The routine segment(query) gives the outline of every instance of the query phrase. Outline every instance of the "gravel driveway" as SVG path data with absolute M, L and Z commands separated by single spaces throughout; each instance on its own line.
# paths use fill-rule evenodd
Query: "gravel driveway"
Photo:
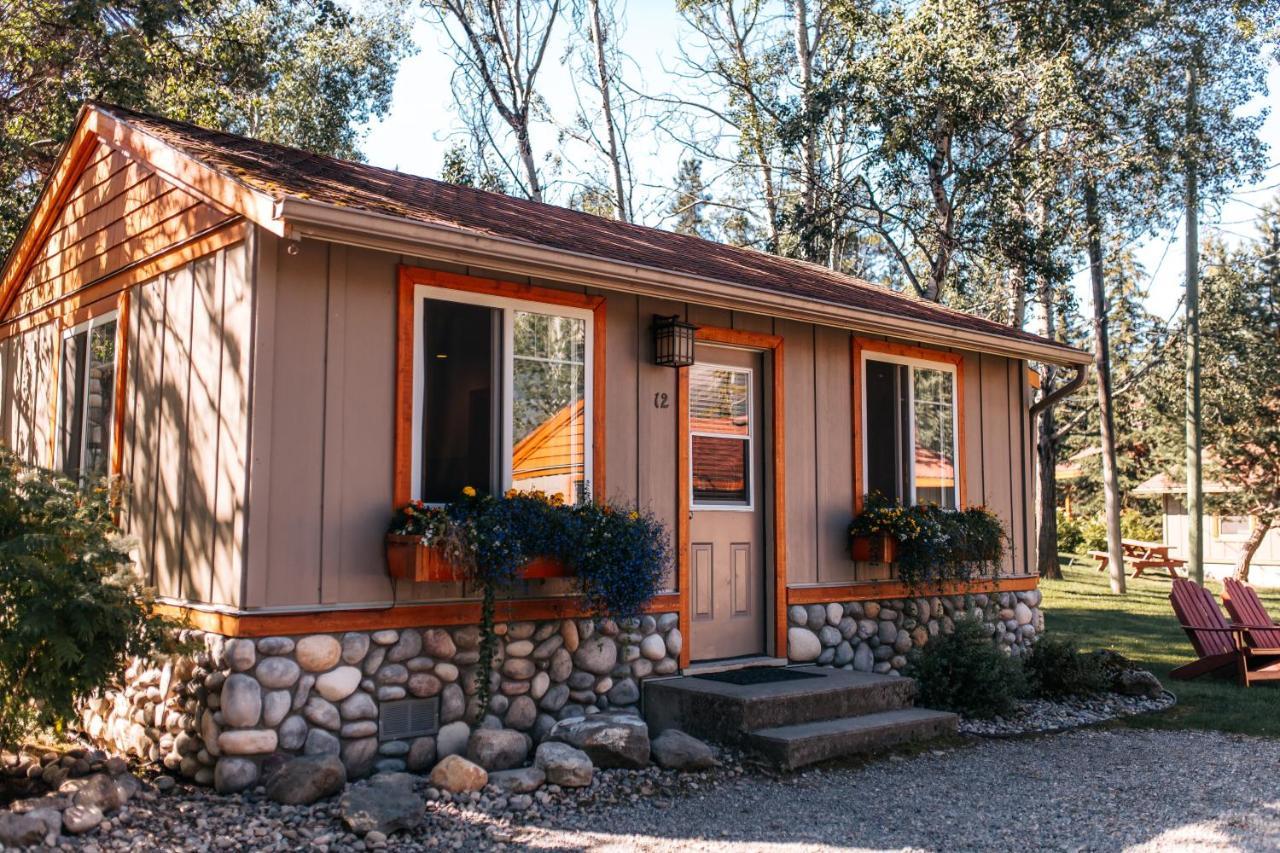
M 933 850 L 1280 850 L 1280 742 L 1212 733 L 1117 730 L 1091 730 L 1036 739 L 990 742 L 912 757 L 876 761 L 860 768 L 826 768 L 779 780 L 752 774 L 731 780 L 704 794 L 677 799 L 665 810 L 650 804 L 600 811 L 590 816 L 591 832 L 564 826 L 526 829 L 514 838 L 533 849 L 610 851 L 788 851 L 882 849 Z

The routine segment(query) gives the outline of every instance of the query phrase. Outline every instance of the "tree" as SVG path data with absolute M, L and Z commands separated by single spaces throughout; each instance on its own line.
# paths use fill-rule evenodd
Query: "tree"
M 579 110 L 579 137 L 601 153 L 607 163 L 612 183 L 612 214 L 621 221 L 633 220 L 631 163 L 626 148 L 628 102 L 623 98 L 618 74 L 622 59 L 617 47 L 618 21 L 612 5 L 602 6 L 602 0 L 582 0 L 586 7 L 579 10 L 579 30 L 585 30 L 585 40 L 591 47 L 586 73 L 578 75 L 588 79 L 600 102 L 599 116 L 589 116 L 584 108 Z
M 433 11 L 452 44 L 457 71 L 453 79 L 455 102 L 474 139 L 485 152 L 495 152 L 527 199 L 543 201 L 543 183 L 539 173 L 530 131 L 538 101 L 536 85 L 561 8 L 561 0 L 423 0 L 428 9 Z M 490 122 L 491 111 L 496 113 L 514 139 L 519 168 L 515 168 L 502 153 L 503 149 Z
M 675 219 L 671 229 L 677 233 L 706 238 L 709 238 L 709 230 L 703 215 L 703 209 L 709 198 L 702 179 L 702 162 L 695 158 L 681 160 L 676 185 L 667 213 Z
M 85 98 L 93 98 L 337 156 L 356 158 L 366 121 L 387 111 L 399 61 L 409 48 L 402 0 L 386 0 L 360 5 L 358 12 L 331 0 L 235 0 L 226 4 L 205 0 L 28 0 L 0 6 L 0 56 L 5 57 L 0 89 L 0 253 L 12 243 Z

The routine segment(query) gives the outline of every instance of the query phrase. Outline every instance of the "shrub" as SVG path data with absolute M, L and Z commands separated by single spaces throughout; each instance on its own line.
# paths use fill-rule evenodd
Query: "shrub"
M 1058 508 L 1056 512 L 1057 517 L 1058 551 L 1065 554 L 1081 554 L 1088 550 L 1085 546 L 1085 535 L 1080 518 L 1068 517 L 1062 508 Z
M 1059 514 L 1059 550 L 1065 553 L 1081 553 L 1092 550 L 1105 551 L 1107 547 L 1106 526 L 1105 514 L 1100 512 L 1094 515 L 1070 520 L 1078 540 L 1075 548 L 1068 548 L 1064 537 L 1063 516 Z M 1134 509 L 1123 509 L 1121 513 L 1121 530 L 1122 538 L 1146 541 L 1160 541 L 1163 536 L 1163 528 L 1159 519 L 1153 519 Z
M 1057 699 L 1072 696 L 1093 694 L 1109 689 L 1111 680 L 1098 657 L 1081 653 L 1072 640 L 1045 635 L 1037 641 L 1023 660 L 1024 670 L 1031 695 L 1047 699 Z
M 906 673 L 918 680 L 918 704 L 936 709 L 953 711 L 972 718 L 988 718 L 1012 713 L 1017 708 L 1017 699 L 1025 693 L 1025 681 L 1019 662 L 995 647 L 990 626 L 971 618 L 956 619 L 954 631 L 934 638 L 922 649 L 911 653 Z
M 76 701 L 111 682 L 133 656 L 147 656 L 167 645 L 167 637 L 174 624 L 152 614 L 150 605 L 131 570 L 112 517 L 117 502 L 104 483 L 82 488 L 55 473 L 26 467 L 9 451 L 0 451 L 0 746 L 11 746 L 37 729 L 72 717 Z

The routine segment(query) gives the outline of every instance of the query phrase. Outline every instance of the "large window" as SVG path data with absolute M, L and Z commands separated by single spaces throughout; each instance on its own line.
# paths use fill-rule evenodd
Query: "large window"
M 117 330 L 116 313 L 112 312 L 90 320 L 64 333 L 61 350 L 59 417 L 58 422 L 58 465 L 65 474 L 75 478 L 101 476 L 109 473 L 113 433 Z
M 878 492 L 906 504 L 933 503 L 948 509 L 960 506 L 956 367 L 952 364 L 864 351 L 862 360 L 863 458 L 863 493 Z
M 591 451 L 591 388 L 593 316 L 590 310 L 419 285 L 415 289 L 414 453 L 412 497 L 433 503 L 454 499 L 466 485 L 488 493 L 537 489 L 575 504 L 590 492 Z

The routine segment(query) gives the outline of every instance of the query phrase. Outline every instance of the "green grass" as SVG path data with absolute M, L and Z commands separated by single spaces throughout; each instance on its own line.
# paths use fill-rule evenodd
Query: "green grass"
M 1280 738 L 1280 681 L 1244 689 L 1231 680 L 1206 676 L 1193 681 L 1174 681 L 1167 676 L 1171 669 L 1194 658 L 1193 650 L 1176 620 L 1168 599 L 1170 584 L 1166 577 L 1129 579 L 1127 595 L 1112 595 L 1107 575 L 1089 567 L 1064 566 L 1064 581 L 1041 581 L 1047 632 L 1073 637 L 1082 651 L 1105 648 L 1117 651 L 1154 673 L 1178 698 L 1178 705 L 1168 713 L 1129 718 L 1128 726 L 1168 729 L 1205 729 Z M 1280 618 L 1280 592 L 1260 589 L 1260 596 L 1274 618 Z M 1221 585 L 1210 582 L 1210 588 L 1220 597 Z

